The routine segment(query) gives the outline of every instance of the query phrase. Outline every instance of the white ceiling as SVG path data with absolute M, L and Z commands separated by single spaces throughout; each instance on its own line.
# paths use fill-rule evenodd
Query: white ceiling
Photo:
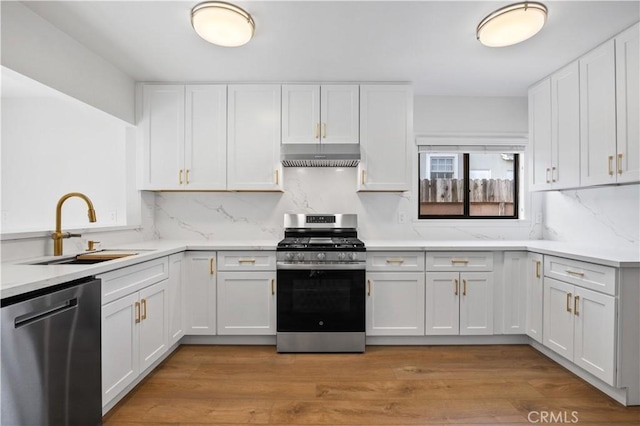
M 251 14 L 256 22 L 256 35 L 249 44 L 238 48 L 224 48 L 207 43 L 196 35 L 190 24 L 190 10 L 199 0 L 187 1 L 61 1 L 25 2 L 28 7 L 138 81 L 298 82 L 303 81 L 408 81 L 413 83 L 417 95 L 482 96 L 525 96 L 528 86 L 640 20 L 640 1 L 544 1 L 550 11 L 547 24 L 537 36 L 518 45 L 501 48 L 486 48 L 475 39 L 475 29 L 480 20 L 494 10 L 515 1 L 291 1 L 236 1 Z

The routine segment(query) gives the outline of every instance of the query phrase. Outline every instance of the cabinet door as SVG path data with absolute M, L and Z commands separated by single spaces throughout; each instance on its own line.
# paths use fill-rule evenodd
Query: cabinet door
M 143 116 L 142 121 L 145 158 L 145 164 L 143 180 L 143 189 L 182 189 L 180 171 L 184 172 L 184 126 L 185 94 L 184 85 L 143 85 Z
M 526 330 L 526 307 L 527 275 L 528 257 L 526 252 L 505 252 L 502 279 L 502 298 L 501 303 L 503 307 L 503 330 L 504 334 L 524 334 Z
M 581 168 L 581 185 L 589 185 L 612 183 L 616 181 L 616 108 L 615 63 L 614 40 L 610 40 L 582 57 L 579 61 L 580 65 L 580 78 Z
M 640 55 L 640 24 L 637 24 L 615 38 L 616 52 L 617 128 L 617 182 L 635 182 L 640 181 Z
M 377 85 L 361 85 L 360 90 L 360 136 L 361 158 L 358 173 L 358 191 L 405 191 L 411 189 L 411 167 L 414 151 L 412 142 L 413 132 L 413 96 L 411 87 L 398 85 L 383 86 Z
M 184 189 L 191 190 L 226 190 L 226 158 L 226 136 L 227 114 L 226 85 L 186 85 L 185 142 Z
M 169 256 L 168 303 L 169 333 L 169 347 L 178 342 L 185 333 L 184 320 L 184 295 L 183 291 L 184 285 L 184 280 L 183 276 L 184 270 L 183 266 L 184 262 L 184 254 L 180 253 Z
M 279 85 L 228 85 L 228 190 L 282 190 L 282 167 L 280 163 L 280 145 L 281 89 Z
M 139 365 L 139 328 L 136 322 L 136 303 L 138 303 L 138 292 L 102 306 L 102 387 L 103 391 L 102 400 L 103 407 L 137 378 L 140 370 Z
M 543 310 L 544 314 L 543 327 L 543 344 L 573 362 L 574 346 L 574 330 L 573 307 L 574 286 L 545 276 L 544 281 L 544 301 Z
M 321 123 L 321 143 L 359 143 L 359 85 L 321 85 L 321 92 L 320 113 Z
M 166 280 L 148 287 L 139 292 L 140 302 L 140 321 L 139 325 L 140 329 L 139 333 L 140 355 L 140 371 L 144 371 L 149 367 L 167 351 L 169 334 L 168 329 L 168 281 Z
M 282 143 L 320 143 L 320 85 L 282 85 Z
M 547 78 L 531 88 L 528 96 L 529 110 L 529 164 L 531 189 L 534 190 L 548 189 L 550 184 L 551 162 L 552 125 L 551 120 L 551 79 Z
M 218 295 L 218 335 L 275 335 L 276 330 L 275 295 L 275 271 L 271 272 L 219 272 L 217 289 Z
M 551 106 L 552 128 L 551 177 L 552 187 L 556 189 L 578 187 L 580 183 L 580 170 L 579 166 L 580 150 L 580 91 L 579 68 L 577 61 L 551 75 L 551 96 L 552 102 Z
M 489 335 L 493 334 L 493 299 L 494 301 L 492 273 L 477 272 L 479 273 L 460 273 L 460 281 L 461 285 L 460 294 L 460 335 Z
M 185 334 L 190 335 L 216 335 L 216 252 L 188 252 L 186 258 L 187 273 L 184 275 L 188 277 L 184 285 L 185 303 L 189 308 L 185 310 Z
M 425 291 L 425 323 L 426 327 L 425 332 L 426 335 L 459 335 L 459 300 L 460 288 L 459 273 L 455 272 L 426 272 Z
M 543 341 L 543 258 L 542 254 L 532 253 L 528 253 L 528 260 L 526 282 L 526 334 L 541 344 Z
M 575 338 L 574 363 L 609 384 L 615 387 L 615 359 L 615 328 L 615 298 L 613 297 L 575 286 L 574 302 Z
M 407 336 L 424 335 L 425 319 L 425 277 L 424 273 L 401 272 L 387 272 L 369 273 L 367 279 L 366 334 L 372 336 Z

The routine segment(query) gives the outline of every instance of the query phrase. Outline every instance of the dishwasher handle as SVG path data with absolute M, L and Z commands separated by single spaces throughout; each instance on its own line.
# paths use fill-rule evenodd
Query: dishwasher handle
M 25 314 L 19 316 L 15 318 L 14 325 L 16 329 L 33 323 L 38 321 L 43 320 L 76 308 L 78 304 L 77 296 L 58 304 L 50 306 Z

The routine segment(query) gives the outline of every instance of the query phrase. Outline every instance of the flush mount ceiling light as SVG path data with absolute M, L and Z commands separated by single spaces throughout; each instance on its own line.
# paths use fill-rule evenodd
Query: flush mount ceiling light
M 478 40 L 483 44 L 490 47 L 500 47 L 507 46 L 519 43 L 529 38 L 538 33 L 545 23 L 547 16 L 547 8 L 543 4 L 535 2 L 521 2 L 504 7 L 495 11 L 483 19 L 477 27 L 476 35 Z
M 218 45 L 228 47 L 234 47 L 241 46 L 250 41 L 253 36 L 255 29 L 255 24 L 251 15 L 244 10 L 234 5 L 223 2 L 206 2 L 196 5 L 191 12 L 191 22 L 194 29 L 198 35 L 208 42 Z

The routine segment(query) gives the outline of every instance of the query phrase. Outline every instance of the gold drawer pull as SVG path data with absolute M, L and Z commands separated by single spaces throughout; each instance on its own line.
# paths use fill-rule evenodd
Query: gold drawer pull
M 465 259 L 451 259 L 451 264 L 458 264 L 456 263 L 468 264 L 469 262 L 469 260 Z
M 566 302 L 566 308 L 567 312 L 571 313 L 572 312 L 570 304 L 570 302 L 572 295 L 571 293 L 567 293 L 566 296 L 567 297 Z
M 140 304 L 139 302 L 135 302 L 135 323 L 140 323 Z
M 141 320 L 145 320 L 147 318 L 146 299 L 142 299 L 141 302 L 142 307 L 142 311 Z
M 535 274 L 536 278 L 540 278 L 541 277 L 540 273 L 540 269 L 541 263 L 540 261 L 536 261 L 536 267 Z
M 278 185 L 279 185 L 279 170 L 275 170 L 275 174 L 274 172 L 275 178 L 275 184 Z
M 183 183 L 183 169 L 180 169 L 179 172 L 179 184 L 182 185 Z
M 545 175 L 546 179 L 546 183 L 550 183 L 551 182 L 549 177 L 549 173 L 551 169 L 547 167 Z
M 274 295 L 275 295 L 275 279 L 272 278 L 271 281 L 271 294 Z
M 579 316 L 578 305 L 579 307 L 579 296 L 575 296 L 574 299 L 574 314 L 575 316 Z
M 465 278 L 463 281 L 463 296 L 466 296 L 467 290 L 467 281 Z
M 613 176 L 614 172 L 613 174 L 612 166 L 613 160 L 613 156 L 608 156 L 608 174 L 611 176 Z
M 386 259 L 386 263 L 389 264 L 393 263 L 397 263 L 401 264 L 404 263 L 404 259 L 398 258 L 393 258 L 389 259 Z
M 584 277 L 586 275 L 583 272 L 575 271 L 567 269 L 566 268 L 566 273 L 580 277 Z
M 551 179 L 552 183 L 557 181 L 556 180 L 554 177 L 554 172 L 556 172 L 556 167 L 552 167 L 551 175 Z
M 458 296 L 458 291 L 459 283 L 458 279 L 454 279 L 454 295 Z
M 188 185 L 190 183 L 189 181 L 190 169 L 186 169 L 186 173 L 185 174 L 186 178 L 186 182 L 184 182 Z
M 322 123 L 322 138 L 326 138 L 326 123 Z
M 214 275 L 215 273 L 215 260 L 212 256 L 212 258 L 210 258 L 210 275 Z
M 367 296 L 370 296 L 371 294 L 371 281 L 369 280 L 367 280 Z
M 315 125 L 314 134 L 314 138 L 317 139 L 318 139 L 319 135 L 319 123 L 316 123 Z
M 250 264 L 255 264 L 256 262 L 256 260 L 254 259 L 239 259 L 239 264 L 249 263 Z
M 621 152 L 619 155 L 618 153 L 617 162 L 618 174 L 620 174 L 620 176 L 623 172 L 622 167 L 623 163 L 622 162 L 623 155 Z
M 361 173 L 361 184 L 363 184 L 363 186 L 366 182 L 365 177 L 366 175 L 365 170 L 362 170 Z

